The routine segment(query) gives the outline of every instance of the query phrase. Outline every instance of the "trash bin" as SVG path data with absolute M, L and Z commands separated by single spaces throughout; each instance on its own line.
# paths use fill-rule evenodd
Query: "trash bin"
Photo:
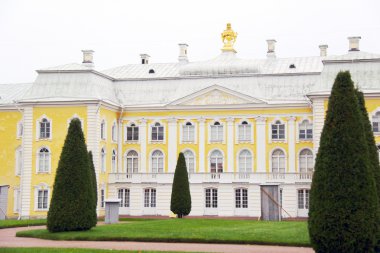
M 118 223 L 119 219 L 119 213 L 120 199 L 106 199 L 105 202 L 105 223 L 108 224 Z

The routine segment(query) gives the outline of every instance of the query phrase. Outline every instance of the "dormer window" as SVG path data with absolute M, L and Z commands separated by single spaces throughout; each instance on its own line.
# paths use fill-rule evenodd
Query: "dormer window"
M 291 69 L 295 69 L 296 68 L 295 64 L 290 64 L 289 67 Z
M 164 139 L 164 128 L 161 124 L 157 122 L 151 128 L 151 140 L 154 141 L 163 141 Z
M 210 141 L 213 142 L 219 142 L 223 141 L 223 125 L 219 124 L 221 123 L 217 121 L 212 125 L 210 126 L 211 132 L 211 136 Z
M 271 126 L 272 128 L 272 140 L 284 140 L 285 138 L 285 124 L 284 124 L 279 120 L 278 120 Z
M 192 142 L 194 141 L 195 133 L 194 135 L 195 130 L 194 126 L 191 122 L 187 122 L 184 126 L 183 124 L 183 134 L 182 132 L 183 138 L 183 142 Z

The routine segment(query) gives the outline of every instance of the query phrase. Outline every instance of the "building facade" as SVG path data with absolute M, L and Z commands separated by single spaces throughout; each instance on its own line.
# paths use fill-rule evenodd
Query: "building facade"
M 46 217 L 59 158 L 70 121 L 75 117 L 81 120 L 88 148 L 93 153 L 98 185 L 98 214 L 104 214 L 104 200 L 108 198 L 121 198 L 120 213 L 127 215 L 169 215 L 172 181 L 179 151 L 184 153 L 188 169 L 192 202 L 191 215 L 246 216 L 266 219 L 307 217 L 311 181 L 330 90 L 339 70 L 349 70 L 355 83 L 364 93 L 376 140 L 380 144 L 380 55 L 359 51 L 359 37 L 350 37 L 348 54 L 327 56 L 327 45 L 320 45 L 320 56 L 288 58 L 276 58 L 275 40 L 268 40 L 267 59 L 239 59 L 233 47 L 237 34 L 228 25 L 222 36 L 224 46 L 220 55 L 208 61 L 192 62 L 188 60 L 188 44 L 179 44 L 178 62 L 157 64 L 149 62 L 149 55 L 141 54 L 141 64 L 132 64 L 101 71 L 95 70 L 92 50 L 83 50 L 83 64 L 74 63 L 38 70 L 38 76 L 33 83 L 0 85 L 0 213 L 9 218 Z

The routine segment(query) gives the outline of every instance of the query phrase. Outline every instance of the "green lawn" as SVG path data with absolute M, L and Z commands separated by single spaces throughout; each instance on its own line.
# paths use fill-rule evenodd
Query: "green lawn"
M 119 224 L 99 226 L 88 231 L 50 233 L 46 230 L 35 230 L 18 232 L 16 236 L 23 237 L 35 237 L 44 239 L 63 240 L 73 240 L 126 241 L 177 242 L 229 243 L 248 244 L 294 245 L 292 246 L 310 246 L 309 237 L 307 227 L 307 222 L 270 222 L 250 220 L 233 220 L 211 219 L 169 219 L 165 220 L 147 220 L 143 222 L 137 221 L 123 224 Z
M 46 223 L 46 219 L 38 219 L 34 220 L 0 220 L 0 229 L 6 228 L 19 227 L 35 226 L 40 225 L 45 225 Z
M 170 252 L 163 251 L 136 251 L 114 250 L 109 250 L 87 249 L 83 249 L 71 248 L 67 249 L 59 248 L 0 248 L 1 253 L 62 253 L 112 253 L 164 253 L 169 253 Z M 171 250 L 170 253 L 186 253 L 184 252 L 173 252 Z

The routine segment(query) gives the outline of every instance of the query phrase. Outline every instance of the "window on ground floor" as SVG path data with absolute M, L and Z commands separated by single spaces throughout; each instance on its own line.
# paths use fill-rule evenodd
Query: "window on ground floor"
M 301 189 L 299 190 L 298 191 L 298 209 L 309 209 L 309 194 L 310 190 L 306 189 Z
M 48 190 L 46 189 L 42 190 L 38 190 L 37 195 L 38 193 L 37 200 L 37 209 L 40 210 L 44 210 L 48 209 Z
M 146 189 L 144 189 L 144 207 L 151 208 L 155 208 L 156 206 L 156 189 L 150 188 Z
M 214 188 L 209 188 L 205 189 L 205 207 L 208 208 L 217 208 L 218 206 L 218 190 Z
M 100 193 L 101 197 L 101 202 L 100 205 L 101 203 L 101 208 L 104 208 L 105 206 L 105 190 L 103 189 L 102 188 Z
M 239 189 L 235 189 L 235 208 L 248 208 L 248 190 L 244 188 L 237 188 Z
M 120 202 L 120 207 L 129 207 L 130 205 L 130 189 L 119 189 L 118 192 L 118 197 L 121 201 Z

